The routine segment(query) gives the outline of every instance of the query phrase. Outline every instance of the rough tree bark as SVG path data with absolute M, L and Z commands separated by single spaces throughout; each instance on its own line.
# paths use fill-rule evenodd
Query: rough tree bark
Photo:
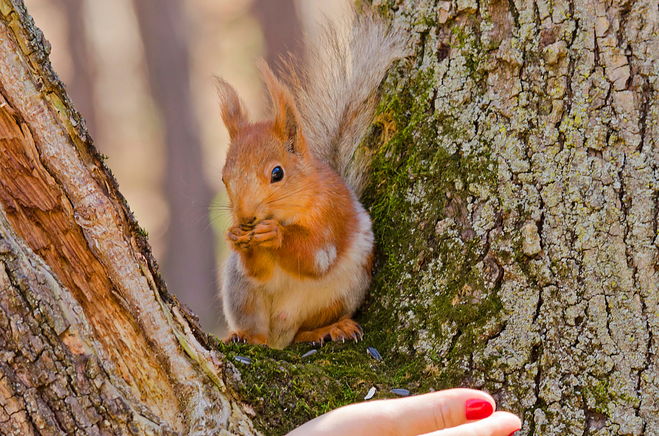
M 657 355 L 659 266 L 657 223 L 659 211 L 659 106 L 658 91 L 659 17 L 656 1 L 534 0 L 388 1 L 397 21 L 415 33 L 416 56 L 409 67 L 401 69 L 397 86 L 382 108 L 380 136 L 389 141 L 377 150 L 370 201 L 380 244 L 381 262 L 368 316 L 403 330 L 385 343 L 402 354 L 415 356 L 433 384 L 465 383 L 495 392 L 503 406 L 523 415 L 525 434 L 655 434 L 659 432 Z
M 415 393 L 462 384 L 489 390 L 504 407 L 523 416 L 522 434 L 658 434 L 657 318 L 659 181 L 657 66 L 659 16 L 652 1 L 620 2 L 524 0 L 389 1 L 379 6 L 410 34 L 415 55 L 395 69 L 383 88 L 384 96 L 372 134 L 364 144 L 374 155 L 372 182 L 365 199 L 373 215 L 379 252 L 374 286 L 359 318 L 367 333 L 360 344 L 329 344 L 310 356 L 300 357 L 310 347 L 301 345 L 282 351 L 246 346 L 215 346 L 167 294 L 144 242 L 113 182 L 77 123 L 64 92 L 47 65 L 39 36 L 16 1 L 0 0 L 0 91 L 4 99 L 0 106 L 0 201 L 3 209 L 0 221 L 0 425 L 17 435 L 38 428 L 79 433 L 145 431 L 213 432 L 221 427 L 239 433 L 253 432 L 245 411 L 255 411 L 253 422 L 267 433 L 278 434 L 328 409 L 359 400 L 372 385 L 383 398 L 391 387 L 404 387 Z M 375 346 L 385 358 L 379 362 L 366 355 L 366 346 Z
M 73 111 L 62 86 L 50 68 L 41 35 L 19 1 L 0 1 L 0 183 L 0 402 L 0 425 L 3 434 L 220 434 L 227 431 L 253 433 L 251 423 L 223 381 L 224 373 L 219 358 L 202 346 L 193 333 L 194 322 L 165 291 L 145 240 L 111 177 L 81 126 L 79 115 Z

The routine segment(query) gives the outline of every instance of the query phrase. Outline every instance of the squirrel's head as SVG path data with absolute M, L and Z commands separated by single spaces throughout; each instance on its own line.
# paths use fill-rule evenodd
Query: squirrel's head
M 230 137 L 230 144 L 222 174 L 222 179 L 228 194 L 235 224 L 249 227 L 265 219 L 275 219 L 285 224 L 292 224 L 313 205 L 314 159 L 309 152 L 301 128 L 299 115 L 293 98 L 288 88 L 277 79 L 264 62 L 261 68 L 271 99 L 274 113 L 271 121 L 250 123 L 236 91 L 222 79 L 216 80 L 220 99 L 221 115 Z

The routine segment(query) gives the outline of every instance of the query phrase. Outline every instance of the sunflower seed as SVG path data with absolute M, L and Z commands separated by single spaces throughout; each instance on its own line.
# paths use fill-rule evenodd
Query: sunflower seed
M 251 360 L 250 358 L 242 356 L 235 356 L 234 359 L 235 360 L 244 364 L 249 365 L 250 365 L 252 361 Z
M 304 358 L 308 357 L 314 354 L 319 350 L 315 349 L 311 349 L 302 355 L 301 357 Z
M 378 350 L 373 347 L 367 347 L 367 353 L 373 358 L 378 361 L 380 361 L 383 359 L 381 355 L 378 351 Z
M 410 391 L 406 389 L 398 388 L 394 388 L 396 389 L 391 389 L 391 391 L 390 392 L 400 396 L 408 396 L 410 395 Z
M 376 388 L 375 387 L 371 387 L 368 392 L 364 398 L 364 400 L 370 400 L 374 396 L 376 392 Z

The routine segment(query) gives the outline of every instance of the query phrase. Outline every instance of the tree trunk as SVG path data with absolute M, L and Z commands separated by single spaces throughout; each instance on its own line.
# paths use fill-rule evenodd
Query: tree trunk
M 183 3 L 178 0 L 134 0 L 134 4 L 145 49 L 150 87 L 164 125 L 166 162 L 165 175 L 165 190 L 168 202 L 169 216 L 166 253 L 163 265 L 163 276 L 182 301 L 196 313 L 206 327 L 216 327 L 220 319 L 219 304 L 208 304 L 217 301 L 217 291 L 215 255 L 215 238 L 210 224 L 208 210 L 212 197 L 212 192 L 203 175 L 202 147 L 190 89 L 190 63 L 188 46 L 189 41 Z
M 409 65 L 401 68 L 382 108 L 379 137 L 387 143 L 377 149 L 369 200 L 377 234 L 380 259 L 376 281 L 366 313 L 366 332 L 384 324 L 382 342 L 402 356 L 413 356 L 424 376 L 418 380 L 420 388 L 465 384 L 494 392 L 503 407 L 519 413 L 524 420 L 523 434 L 657 434 L 659 430 L 659 392 L 657 368 L 658 308 L 659 112 L 658 85 L 659 19 L 656 1 L 588 1 L 457 0 L 433 2 L 399 1 L 394 16 L 402 25 L 413 30 L 416 55 Z
M 97 134 L 96 117 L 96 106 L 94 102 L 95 94 L 95 62 L 90 58 L 89 41 L 85 19 L 85 12 L 86 6 L 83 0 L 57 0 L 56 5 L 64 10 L 66 18 L 66 47 L 69 51 L 69 58 L 71 62 L 71 76 L 67 87 L 69 96 L 79 112 L 83 115 L 87 131 L 93 136 Z
M 310 346 L 298 345 L 283 351 L 240 345 L 214 345 L 166 292 L 144 239 L 101 161 L 80 129 L 63 90 L 48 67 L 39 37 L 16 1 L 0 0 L 0 90 L 5 101 L 0 103 L 0 200 L 3 212 L 0 216 L 0 429 L 9 434 L 127 432 L 254 432 L 245 411 L 266 434 L 279 434 L 333 407 L 360 400 L 372 385 L 378 388 L 377 398 L 387 397 L 391 388 L 406 388 L 414 393 L 460 385 L 487 389 L 508 409 L 524 418 L 523 434 L 658 434 L 657 321 L 659 178 L 657 78 L 657 9 L 653 2 L 503 1 L 390 2 L 381 8 L 410 33 L 414 56 L 397 67 L 384 85 L 384 96 L 372 134 L 365 143 L 373 152 L 372 182 L 364 198 L 373 216 L 379 253 L 373 288 L 359 318 L 367 334 L 360 344 L 330 344 L 303 358 Z M 381 361 L 367 356 L 366 347 L 375 346 L 384 357 Z
M 265 52 L 264 57 L 266 61 L 271 67 L 276 68 L 282 59 L 290 55 L 295 59 L 303 59 L 304 55 L 304 48 L 302 42 L 302 32 L 295 1 L 275 2 L 267 0 L 257 0 L 252 4 L 251 9 L 259 21 L 263 34 L 265 46 Z
M 50 69 L 42 38 L 19 1 L 0 1 L 0 129 L 0 203 L 0 426 L 3 434 L 219 434 L 223 431 L 253 433 L 252 425 L 223 381 L 225 368 L 221 366 L 221 356 L 205 349 L 195 336 L 196 327 L 171 296 L 166 293 L 145 240 L 110 175 L 81 127 L 79 115 L 74 112 L 59 80 Z

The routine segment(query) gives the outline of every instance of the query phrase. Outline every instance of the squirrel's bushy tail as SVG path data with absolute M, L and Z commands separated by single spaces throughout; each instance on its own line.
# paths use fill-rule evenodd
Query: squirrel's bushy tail
M 344 27 L 326 23 L 320 36 L 310 43 L 310 49 L 307 53 L 306 67 L 299 67 L 289 63 L 287 67 L 289 80 L 298 105 L 308 146 L 317 157 L 328 163 L 339 173 L 359 197 L 365 185 L 368 166 L 368 159 L 365 153 L 356 153 L 357 148 L 372 121 L 378 98 L 378 88 L 393 61 L 405 55 L 405 38 L 371 10 L 364 13 L 352 13 L 351 22 Z

